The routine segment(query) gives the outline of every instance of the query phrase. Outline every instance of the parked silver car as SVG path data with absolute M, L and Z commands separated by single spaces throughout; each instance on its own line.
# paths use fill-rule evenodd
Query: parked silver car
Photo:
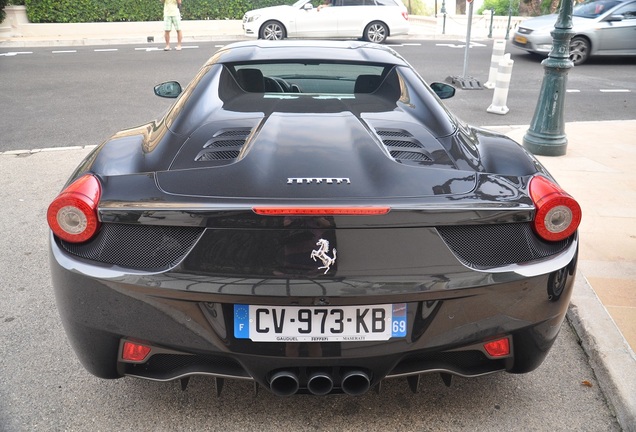
M 570 58 L 576 66 L 582 64 L 591 56 L 601 55 L 610 56 L 636 56 L 636 0 L 591 0 L 575 5 L 572 18 L 574 34 L 570 43 Z M 533 18 L 523 21 L 516 31 L 513 40 L 513 45 L 530 52 L 548 55 L 552 47 L 552 38 L 551 33 L 557 20 L 557 14 L 553 14 Z

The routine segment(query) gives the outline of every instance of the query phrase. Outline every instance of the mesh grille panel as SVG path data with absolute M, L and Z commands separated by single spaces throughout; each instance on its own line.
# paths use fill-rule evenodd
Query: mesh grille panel
M 424 154 L 419 152 L 399 151 L 391 151 L 390 153 L 393 158 L 397 160 L 423 161 L 430 161 L 431 159 Z
M 410 137 L 412 136 L 408 133 L 404 131 L 394 130 L 378 130 L 377 132 L 379 136 L 403 137 Z
M 196 160 L 199 161 L 222 160 L 227 160 L 236 159 L 239 155 L 239 151 L 235 150 L 230 150 L 226 151 L 219 151 L 203 152 L 198 155 Z
M 482 268 L 488 268 L 518 263 L 523 263 L 547 257 L 563 251 L 572 243 L 572 237 L 558 242 L 547 242 L 540 239 L 533 231 L 530 223 L 479 225 L 439 227 L 437 229 L 442 238 L 457 257 L 465 264 L 471 267 Z
M 245 139 L 239 140 L 241 139 L 235 139 L 233 140 L 221 140 L 208 143 L 205 146 L 205 148 L 213 148 L 234 147 L 239 147 L 243 145 L 245 141 Z
M 205 228 L 193 227 L 171 227 L 144 225 L 104 224 L 96 237 L 87 243 L 77 244 L 60 241 L 61 247 L 72 254 L 85 259 L 116 265 L 127 268 L 140 269 L 151 271 L 165 269 L 177 264 L 191 248 L 202 233 Z
M 417 148 L 421 148 L 421 146 L 419 143 L 406 141 L 392 140 L 383 140 L 383 143 L 387 146 L 396 147 Z
M 250 133 L 251 129 L 249 128 L 238 128 L 240 129 L 232 130 L 225 130 L 215 135 L 215 137 L 241 136 L 245 137 Z

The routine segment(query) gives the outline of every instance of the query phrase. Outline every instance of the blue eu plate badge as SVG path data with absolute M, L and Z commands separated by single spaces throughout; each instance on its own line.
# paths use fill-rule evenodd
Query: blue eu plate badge
M 249 305 L 239 304 L 234 304 L 234 334 L 236 338 L 249 338 Z

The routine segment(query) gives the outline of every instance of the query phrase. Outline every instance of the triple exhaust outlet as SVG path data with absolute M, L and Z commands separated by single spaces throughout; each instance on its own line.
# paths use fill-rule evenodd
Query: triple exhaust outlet
M 300 387 L 298 375 L 294 372 L 290 371 L 278 371 L 270 378 L 270 390 L 275 394 L 279 396 L 289 396 L 294 394 L 298 391 Z M 370 378 L 365 372 L 357 370 L 352 370 L 342 374 L 341 387 L 343 392 L 350 395 L 360 395 L 366 393 L 370 386 Z M 331 392 L 334 386 L 334 381 L 332 376 L 326 372 L 318 371 L 310 374 L 307 381 L 307 389 L 311 394 L 318 395 L 325 395 Z

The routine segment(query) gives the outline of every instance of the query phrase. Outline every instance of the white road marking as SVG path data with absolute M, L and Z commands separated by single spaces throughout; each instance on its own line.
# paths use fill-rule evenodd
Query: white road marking
M 147 47 L 145 48 L 135 48 L 136 51 L 144 51 L 148 52 L 155 51 L 163 51 L 163 48 L 153 47 Z
M 43 152 L 51 152 L 72 150 L 76 150 L 87 149 L 91 150 L 97 147 L 96 145 L 89 145 L 85 146 L 79 146 L 59 147 L 38 149 L 26 150 L 12 150 L 8 151 L 0 152 L 0 156 L 16 156 L 28 154 L 33 154 Z
M 28 54 L 33 54 L 33 52 L 9 52 L 7 53 L 0 53 L 0 56 L 14 56 Z
M 627 93 L 632 92 L 628 89 L 601 89 L 598 91 L 602 92 L 607 93 Z
M 94 52 L 109 52 L 118 51 L 118 49 L 112 48 L 110 49 L 94 49 Z
M 457 44 L 439 43 L 435 45 L 437 46 L 455 48 L 465 48 L 466 44 L 465 43 L 461 44 Z M 481 43 L 471 42 L 470 45 L 471 49 L 473 47 L 484 47 L 487 45 Z
M 76 50 L 60 50 L 58 51 L 52 51 L 53 54 L 73 53 L 75 53 L 78 51 Z

